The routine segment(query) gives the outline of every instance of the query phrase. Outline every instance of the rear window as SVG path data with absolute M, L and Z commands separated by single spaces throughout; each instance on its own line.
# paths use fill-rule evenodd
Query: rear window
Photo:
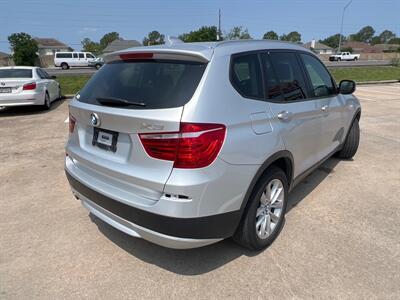
M 32 78 L 32 70 L 30 69 L 2 69 L 4 70 L 0 70 L 0 78 Z
M 79 101 L 91 104 L 102 105 L 97 99 L 111 98 L 112 99 L 121 99 L 130 103 L 144 103 L 145 106 L 133 105 L 135 104 L 120 106 L 121 108 L 142 109 L 155 109 L 179 107 L 185 105 L 192 97 L 198 85 L 207 65 L 203 63 L 180 61 L 171 61 L 147 60 L 145 61 L 120 61 L 104 65 L 89 81 L 76 97 Z M 106 105 L 113 106 L 111 103 Z

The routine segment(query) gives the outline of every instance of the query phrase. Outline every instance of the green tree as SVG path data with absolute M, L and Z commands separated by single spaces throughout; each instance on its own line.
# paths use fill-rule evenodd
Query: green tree
M 243 29 L 243 27 L 241 26 L 234 26 L 226 36 L 227 39 L 231 40 L 248 39 L 252 39 L 247 29 Z
M 371 42 L 375 32 L 374 28 L 371 26 L 366 26 L 361 29 L 355 34 L 350 35 L 350 39 L 354 41 L 369 43 Z
M 280 39 L 279 38 L 277 33 L 273 31 L 269 31 L 267 32 L 263 35 L 263 39 L 276 40 Z
M 185 42 L 202 42 L 213 41 L 217 41 L 217 27 L 215 26 L 203 26 L 197 30 L 186 33 L 181 34 L 178 38 Z
M 396 38 L 396 34 L 389 30 L 384 30 L 379 36 L 379 37 L 381 41 L 381 43 L 388 43 L 391 39 Z
M 38 46 L 37 43 L 29 34 L 21 32 L 22 33 L 15 33 L 8 36 L 8 40 L 12 49 L 13 53 L 12 57 L 16 65 L 20 65 L 33 66 L 37 57 Z
M 390 39 L 388 43 L 389 44 L 400 44 L 400 38 L 396 37 L 391 39 Z
M 295 43 L 299 43 L 301 40 L 301 35 L 300 33 L 296 31 L 293 31 L 288 34 L 284 34 L 280 36 L 280 40 L 285 41 L 287 41 Z
M 339 44 L 340 35 L 339 33 L 330 36 L 324 39 L 319 41 L 319 42 L 328 46 L 332 48 L 338 48 Z M 342 41 L 343 43 L 346 39 L 345 36 L 342 35 Z
M 103 50 L 113 41 L 120 38 L 119 33 L 115 32 L 111 32 L 106 34 L 100 39 L 100 44 L 101 50 Z
M 157 31 L 153 31 L 149 33 L 148 36 L 143 39 L 143 45 L 146 46 L 164 44 L 165 42 L 165 36 Z
M 371 45 L 374 45 L 382 43 L 381 40 L 382 39 L 378 36 L 374 36 L 371 40 Z
M 100 44 L 91 40 L 88 38 L 84 38 L 81 43 L 83 51 L 88 52 L 90 52 L 96 55 L 96 56 L 102 53 L 102 49 L 103 50 Z

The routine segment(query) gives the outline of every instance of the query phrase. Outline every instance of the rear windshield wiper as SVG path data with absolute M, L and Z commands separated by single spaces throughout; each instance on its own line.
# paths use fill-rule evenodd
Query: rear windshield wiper
M 97 97 L 96 100 L 100 103 L 104 105 L 108 105 L 113 106 L 113 105 L 118 106 L 127 106 L 131 105 L 142 106 L 146 106 L 146 103 L 142 102 L 139 102 L 129 101 L 125 99 L 114 97 Z

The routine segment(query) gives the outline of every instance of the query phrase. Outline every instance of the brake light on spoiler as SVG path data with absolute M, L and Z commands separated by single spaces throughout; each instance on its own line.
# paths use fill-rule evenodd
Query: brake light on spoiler
M 147 154 L 151 157 L 159 159 L 173 161 L 174 163 L 174 168 L 192 169 L 205 167 L 211 164 L 216 158 L 224 142 L 226 131 L 225 125 L 219 124 L 189 123 L 181 123 L 180 132 L 153 133 L 139 134 L 141 142 Z

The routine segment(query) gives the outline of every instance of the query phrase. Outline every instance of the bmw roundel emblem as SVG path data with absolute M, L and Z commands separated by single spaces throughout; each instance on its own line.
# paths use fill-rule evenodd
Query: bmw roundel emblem
M 95 127 L 101 126 L 100 125 L 100 119 L 96 113 L 91 113 L 90 117 L 91 121 L 91 124 Z

